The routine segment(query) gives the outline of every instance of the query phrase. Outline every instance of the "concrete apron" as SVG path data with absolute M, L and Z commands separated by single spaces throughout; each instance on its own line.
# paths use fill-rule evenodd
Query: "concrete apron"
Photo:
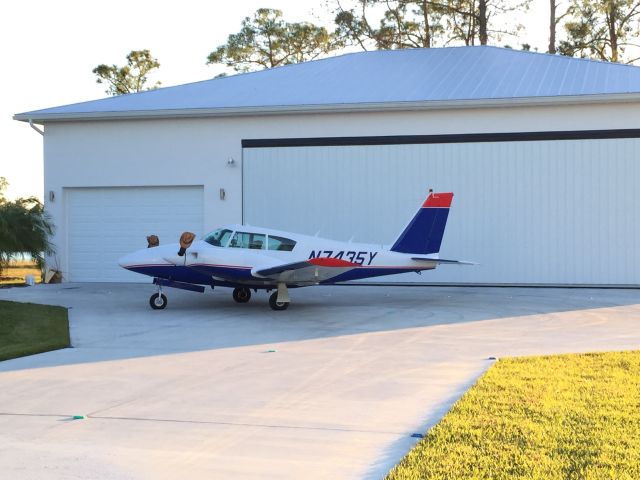
M 64 284 L 0 290 L 0 299 L 69 305 L 73 348 L 0 363 L 0 471 L 8 478 L 156 479 L 161 478 L 381 478 L 418 441 L 411 436 L 430 428 L 493 362 L 488 357 L 630 349 L 637 349 L 640 343 L 640 293 L 636 290 L 416 287 L 318 287 L 291 291 L 292 305 L 286 312 L 270 311 L 265 293 L 256 293 L 249 304 L 235 304 L 226 288 L 201 294 L 168 290 L 169 306 L 163 311 L 151 311 L 147 302 L 154 287 L 140 284 Z M 75 414 L 88 418 L 72 420 Z

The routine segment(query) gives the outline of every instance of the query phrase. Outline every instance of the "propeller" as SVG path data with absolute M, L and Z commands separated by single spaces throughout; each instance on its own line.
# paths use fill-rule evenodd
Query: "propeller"
M 180 242 L 180 248 L 178 252 L 178 256 L 185 256 L 186 250 L 190 247 L 194 240 L 196 236 L 193 232 L 184 231 L 180 237 L 179 244 Z

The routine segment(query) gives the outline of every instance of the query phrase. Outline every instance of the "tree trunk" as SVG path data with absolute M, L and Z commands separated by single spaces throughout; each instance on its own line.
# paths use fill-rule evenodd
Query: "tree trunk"
M 487 0 L 479 0 L 478 5 L 478 24 L 479 40 L 481 45 L 487 45 L 488 40 L 487 25 Z
M 552 54 L 556 54 L 556 28 L 557 24 L 556 17 L 556 10 L 557 6 L 556 1 L 558 0 L 550 0 L 550 6 L 549 29 L 549 42 L 548 53 Z
M 422 3 L 423 15 L 424 19 L 425 33 L 423 40 L 423 47 L 427 48 L 431 48 L 431 35 L 429 19 L 428 0 L 423 0 Z
M 468 4 L 469 9 L 468 14 L 469 18 L 466 35 L 465 42 L 466 46 L 475 46 L 476 30 L 476 23 L 477 17 L 475 7 L 475 0 L 471 0 Z
M 611 62 L 618 62 L 619 57 L 618 54 L 618 37 L 616 27 L 616 22 L 618 15 L 618 11 L 616 6 L 613 1 L 608 2 L 608 3 L 606 16 L 611 50 Z

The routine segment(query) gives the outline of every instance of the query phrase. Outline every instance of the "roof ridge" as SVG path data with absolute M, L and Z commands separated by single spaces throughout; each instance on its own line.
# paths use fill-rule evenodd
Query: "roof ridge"
M 598 65 L 606 65 L 618 67 L 623 67 L 640 68 L 640 66 L 636 65 L 609 61 L 583 57 L 576 57 L 559 54 L 558 53 L 554 54 L 547 52 L 543 52 L 527 50 L 517 50 L 512 48 L 496 46 L 497 45 L 483 45 L 481 46 L 477 46 L 461 47 L 464 48 L 476 48 L 481 47 L 495 49 L 502 51 L 508 51 L 519 54 L 527 54 L 539 56 L 543 56 L 565 60 L 580 61 Z

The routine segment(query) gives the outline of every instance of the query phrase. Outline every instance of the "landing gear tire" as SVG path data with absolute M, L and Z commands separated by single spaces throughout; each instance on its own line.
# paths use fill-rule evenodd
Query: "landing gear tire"
M 167 298 L 164 294 L 160 293 L 155 293 L 151 297 L 150 296 L 149 303 L 152 309 L 157 310 L 166 308 L 168 302 Z
M 235 288 L 233 291 L 233 299 L 238 303 L 248 303 L 251 297 L 251 291 L 247 288 Z
M 269 304 L 272 310 L 279 311 L 285 310 L 289 307 L 289 302 L 277 302 L 277 292 L 273 292 L 269 298 Z

